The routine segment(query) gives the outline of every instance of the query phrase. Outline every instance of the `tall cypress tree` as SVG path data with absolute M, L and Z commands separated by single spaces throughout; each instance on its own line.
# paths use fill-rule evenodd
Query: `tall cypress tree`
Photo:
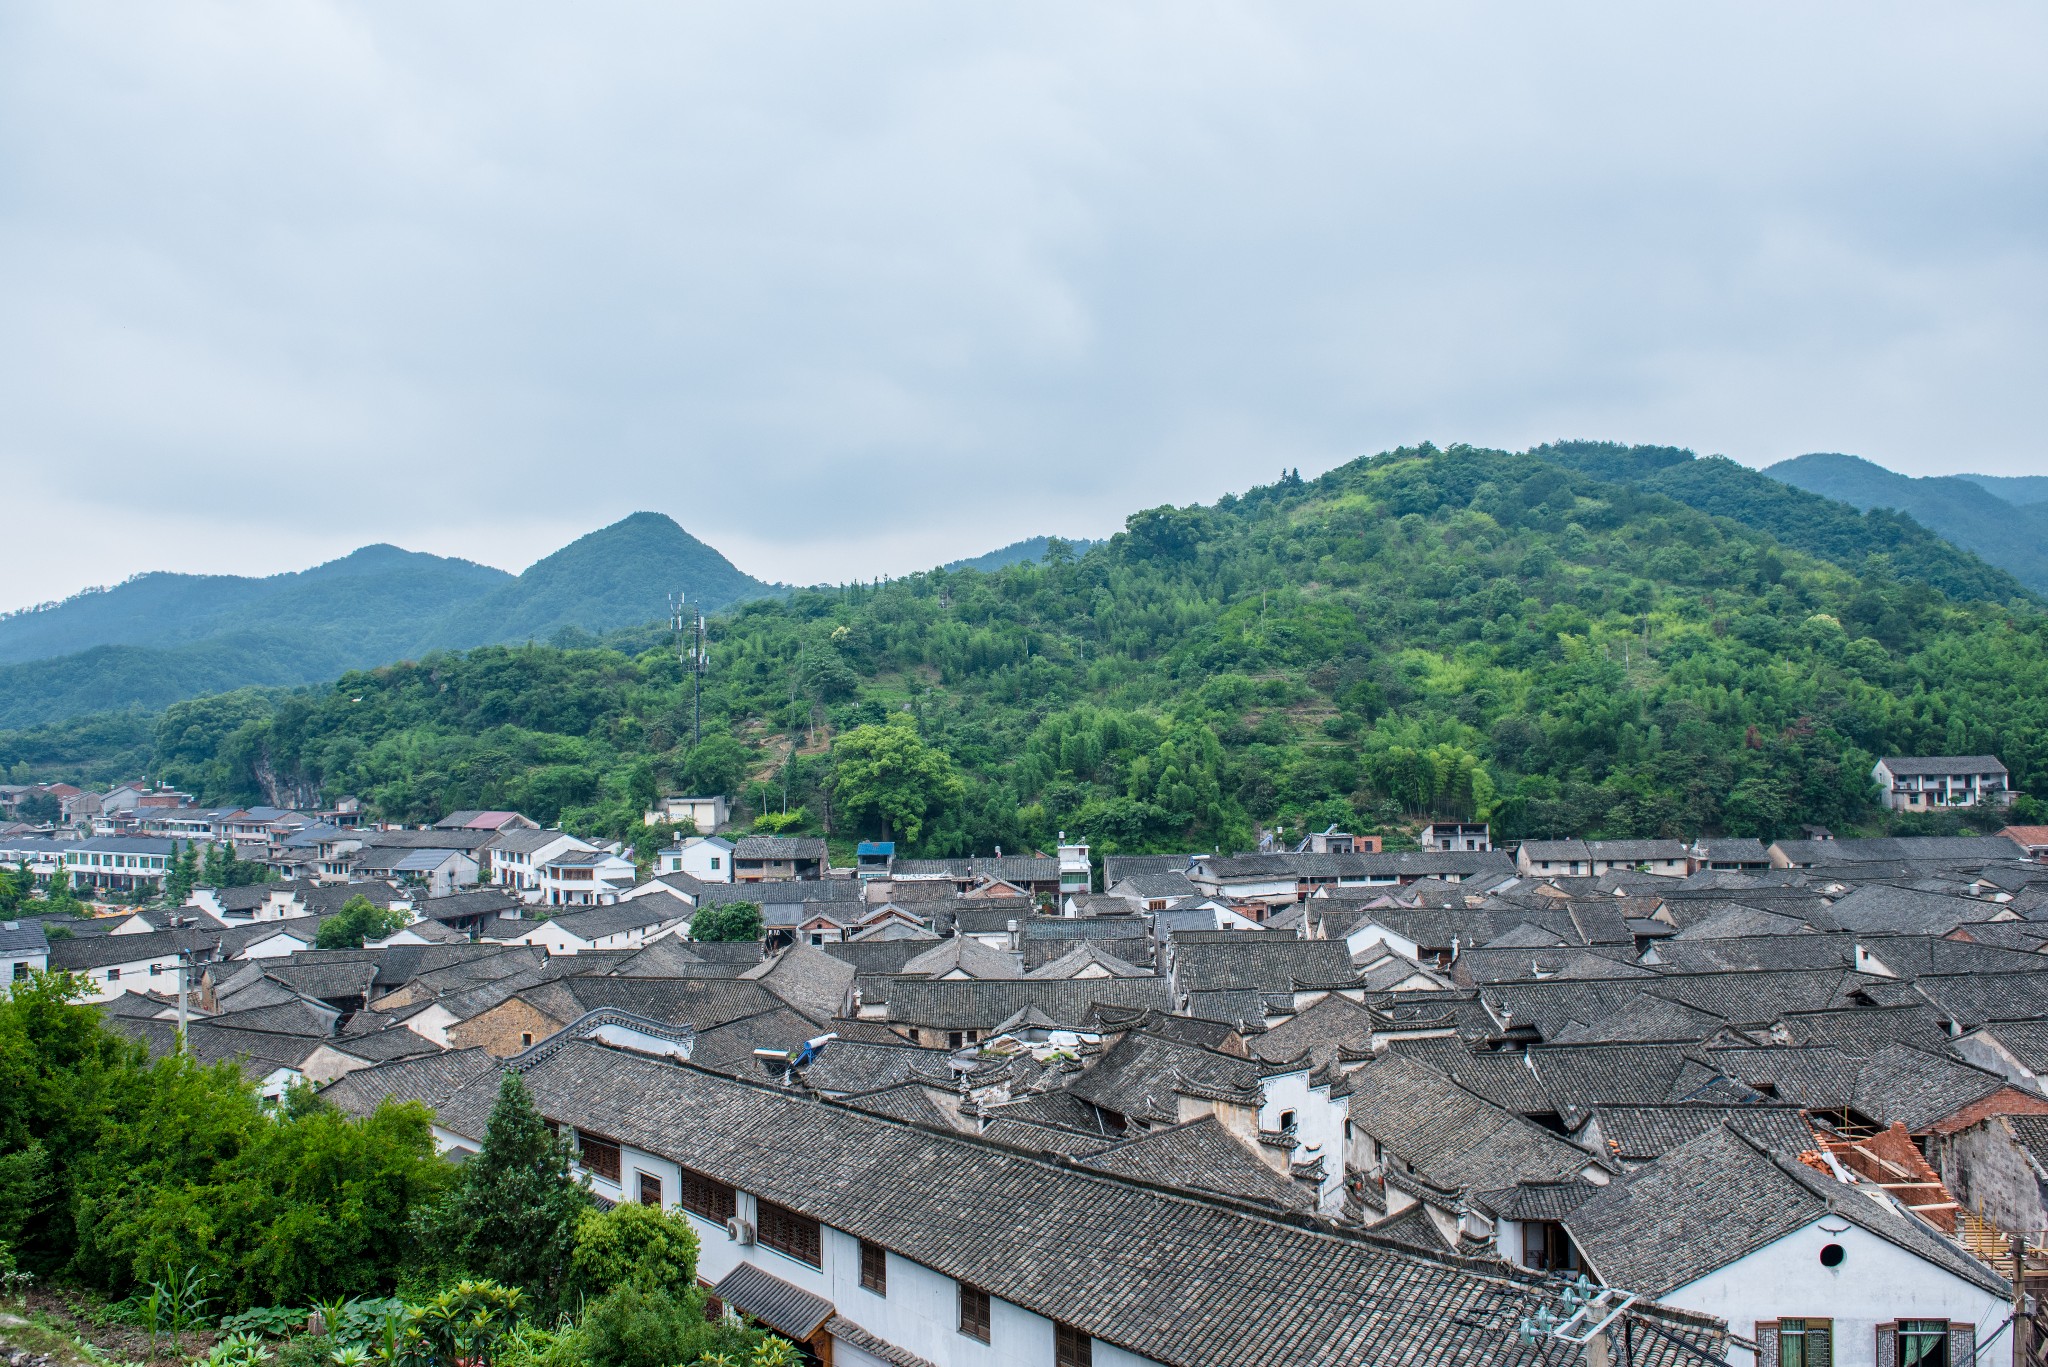
M 591 1207 L 591 1197 L 571 1173 L 572 1150 L 548 1128 L 517 1073 L 506 1073 L 479 1152 L 464 1165 L 459 1182 L 422 1222 L 422 1244 L 445 1270 L 465 1272 L 526 1289 L 544 1309 L 553 1307 L 561 1295 L 573 1245 L 576 1220 Z

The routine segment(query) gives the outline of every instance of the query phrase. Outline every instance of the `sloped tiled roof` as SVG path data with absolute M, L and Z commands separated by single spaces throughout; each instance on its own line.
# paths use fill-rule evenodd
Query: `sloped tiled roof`
M 1653 1296 L 1664 1296 L 1829 1214 L 1842 1218 L 1999 1297 L 2009 1293 L 2003 1280 L 1917 1222 L 1889 1211 L 1853 1188 L 1820 1175 L 1793 1161 L 1776 1160 L 1740 1135 L 1718 1126 L 1666 1155 L 1661 1161 L 1620 1178 L 1564 1219 L 1566 1228 L 1602 1282 Z
M 1277 1172 L 1230 1135 L 1212 1115 L 1161 1129 L 1080 1158 L 1082 1165 L 1103 1172 L 1295 1210 L 1306 1209 L 1314 1204 L 1314 1192 Z

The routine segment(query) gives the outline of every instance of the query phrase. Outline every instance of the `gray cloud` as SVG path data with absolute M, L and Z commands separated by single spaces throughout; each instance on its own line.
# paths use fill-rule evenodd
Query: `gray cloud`
M 72 1 L 0 10 L 0 467 L 15 505 L 5 607 L 152 567 L 273 572 L 381 539 L 518 568 L 577 534 L 640 506 L 666 510 L 756 574 L 800 581 L 906 571 L 1041 531 L 1102 535 L 1138 506 L 1194 499 L 1422 437 L 1513 445 L 1577 435 L 1677 442 L 1759 464 L 1812 449 L 1851 450 L 1908 472 L 2040 472 L 2048 282 L 2043 240 L 2048 14 L 2035 7 L 1228 4 L 577 6 L 97 5 Z

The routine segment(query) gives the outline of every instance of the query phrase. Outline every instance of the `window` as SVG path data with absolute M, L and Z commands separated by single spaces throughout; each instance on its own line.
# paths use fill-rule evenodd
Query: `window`
M 990 1343 L 990 1299 L 987 1292 L 964 1283 L 958 1283 L 959 1332 L 985 1343 Z
M 860 1258 L 860 1284 L 866 1289 L 878 1295 L 887 1296 L 887 1262 L 886 1251 L 880 1246 L 861 1239 L 859 1246 Z
M 581 1165 L 593 1175 L 615 1182 L 620 1179 L 620 1150 L 617 1142 L 577 1130 Z
M 709 867 L 713 870 L 717 870 L 721 868 L 721 862 L 719 857 L 713 855 L 709 862 Z
M 521 1032 L 520 1041 L 522 1046 L 531 1046 L 533 1043 L 533 1034 L 530 1032 Z
M 1903 1320 L 1898 1322 L 1898 1367 L 1949 1367 L 1951 1360 L 1949 1323 L 1941 1320 Z
M 757 1202 L 758 1212 L 757 1228 L 760 1243 L 815 1267 L 821 1266 L 821 1239 L 819 1221 L 761 1199 Z
M 640 1204 L 652 1206 L 657 1208 L 661 1207 L 663 1196 L 661 1178 L 643 1171 L 637 1171 L 637 1198 Z
M 1572 1271 L 1581 1266 L 1577 1253 L 1561 1223 L 1550 1221 L 1527 1221 L 1522 1224 L 1523 1246 L 1523 1266 L 1540 1271 Z
M 1279 1120 L 1279 1128 L 1282 1132 L 1295 1130 L 1297 1126 L 1297 1113 L 1293 1110 L 1285 1110 L 1280 1113 Z
M 1055 1322 L 1055 1367 L 1092 1367 L 1092 1337 L 1084 1330 Z
M 111 982 L 118 981 L 120 977 L 120 968 L 109 968 L 106 974 L 106 981 Z
M 1831 1336 L 1832 1321 L 1828 1319 L 1789 1318 L 1780 1320 L 1778 1326 L 1778 1367 L 1832 1367 Z
M 950 1031 L 948 1034 L 948 1047 L 955 1049 L 961 1048 L 964 1042 L 962 1032 L 958 1031 Z
M 681 1174 L 679 1204 L 686 1210 L 721 1224 L 735 1216 L 737 1211 L 736 1194 L 732 1187 L 695 1171 L 684 1169 Z

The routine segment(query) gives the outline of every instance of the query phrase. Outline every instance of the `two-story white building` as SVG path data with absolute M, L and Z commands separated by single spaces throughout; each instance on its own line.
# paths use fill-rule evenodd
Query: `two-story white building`
M 1872 769 L 1872 779 L 1879 789 L 1881 804 L 1894 810 L 1923 811 L 1960 806 L 2009 805 L 2014 797 L 2005 765 L 1994 756 L 1887 757 L 1879 760 Z
M 1095 1169 L 599 1043 L 563 1033 L 510 1060 L 537 1107 L 573 1145 L 597 1195 L 685 1212 L 700 1238 L 699 1278 L 723 1306 L 750 1315 L 836 1367 L 936 1364 L 952 1367 L 1326 1367 L 1334 1363 L 1533 1361 L 1517 1334 L 1524 1317 L 1554 1303 L 1554 1292 L 1527 1278 L 1427 1254 L 1283 1213 Z M 500 1076 L 473 1054 L 357 1071 L 324 1093 L 345 1111 L 368 1111 L 385 1097 L 428 1101 L 443 1143 L 475 1149 L 500 1090 Z M 1645 1307 L 1638 1314 L 1714 1359 L 1730 1352 L 1724 1328 L 1707 1318 Z M 467 1062 L 474 1079 L 449 1090 L 448 1073 Z

